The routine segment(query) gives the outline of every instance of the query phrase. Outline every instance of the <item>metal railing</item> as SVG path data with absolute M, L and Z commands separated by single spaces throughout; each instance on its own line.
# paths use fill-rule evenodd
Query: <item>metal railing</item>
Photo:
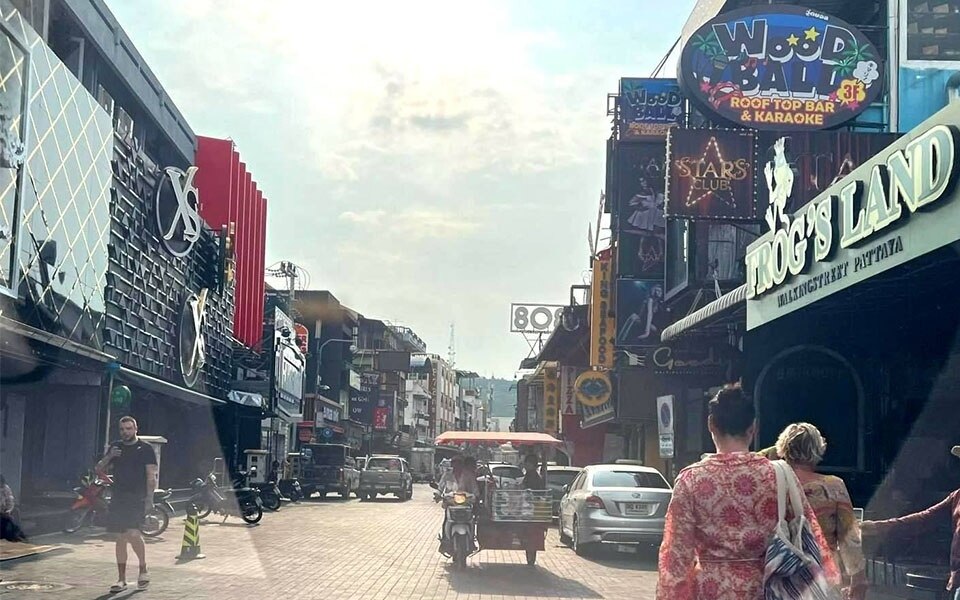
M 552 493 L 548 490 L 501 490 L 493 491 L 491 502 L 492 514 L 492 520 L 502 522 L 544 522 L 548 523 L 552 521 Z

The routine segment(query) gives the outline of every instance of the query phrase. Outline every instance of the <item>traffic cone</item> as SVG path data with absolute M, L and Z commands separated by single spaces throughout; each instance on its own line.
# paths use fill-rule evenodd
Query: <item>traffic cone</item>
M 201 553 L 199 529 L 200 527 L 197 507 L 191 503 L 187 508 L 187 513 L 181 550 L 181 554 L 175 558 L 181 560 L 204 559 L 205 555 Z

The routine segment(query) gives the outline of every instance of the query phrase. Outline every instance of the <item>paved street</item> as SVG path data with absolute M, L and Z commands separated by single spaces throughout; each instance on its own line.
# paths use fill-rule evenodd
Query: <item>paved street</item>
M 153 580 L 149 591 L 118 594 L 115 598 L 133 596 L 178 599 L 188 597 L 225 598 L 382 599 L 607 598 L 653 599 L 656 578 L 654 558 L 603 553 L 599 558 L 583 559 L 559 544 L 555 529 L 548 537 L 546 554 L 541 554 L 536 569 L 525 566 L 523 552 L 484 551 L 470 559 L 470 569 L 462 574 L 451 571 L 446 560 L 436 552 L 436 537 L 442 516 L 439 507 L 432 502 L 430 488 L 418 486 L 413 500 L 404 504 L 389 498 L 370 503 L 333 499 L 288 505 L 276 513 L 267 513 L 258 526 L 248 527 L 237 518 L 204 520 L 201 529 L 201 545 L 207 559 L 178 565 L 175 560 L 181 541 L 184 520 L 176 518 L 162 539 L 148 543 L 148 558 Z M 43 555 L 0 563 L 0 597 L 33 598 L 92 599 L 112 597 L 105 592 L 116 579 L 112 542 L 95 531 L 84 537 L 57 536 L 36 541 L 63 545 L 62 549 Z M 45 592 L 3 588 L 10 581 L 31 581 L 70 586 Z M 135 559 L 131 552 L 131 571 L 136 574 Z

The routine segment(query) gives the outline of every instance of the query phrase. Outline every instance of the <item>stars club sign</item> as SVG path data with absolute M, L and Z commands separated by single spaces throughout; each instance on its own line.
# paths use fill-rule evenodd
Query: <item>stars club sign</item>
M 853 118 L 878 98 L 881 90 L 882 59 L 879 50 L 860 31 L 836 17 L 798 6 L 764 5 L 724 13 L 703 25 L 690 38 L 682 52 L 678 75 L 685 94 L 702 109 L 740 126 L 766 130 L 799 131 L 831 128 Z
M 669 132 L 667 152 L 669 167 L 666 211 L 668 216 L 698 219 L 751 220 L 756 219 L 754 197 L 754 169 L 755 141 L 753 132 L 715 129 L 700 129 L 690 130 L 674 129 Z

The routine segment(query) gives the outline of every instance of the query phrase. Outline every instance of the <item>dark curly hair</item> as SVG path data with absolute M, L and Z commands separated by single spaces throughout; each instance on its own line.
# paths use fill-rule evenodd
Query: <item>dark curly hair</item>
M 747 398 L 739 385 L 729 385 L 720 390 L 709 403 L 709 413 L 718 432 L 725 435 L 739 437 L 746 435 L 747 431 L 754 422 L 756 415 L 755 407 L 751 399 Z

